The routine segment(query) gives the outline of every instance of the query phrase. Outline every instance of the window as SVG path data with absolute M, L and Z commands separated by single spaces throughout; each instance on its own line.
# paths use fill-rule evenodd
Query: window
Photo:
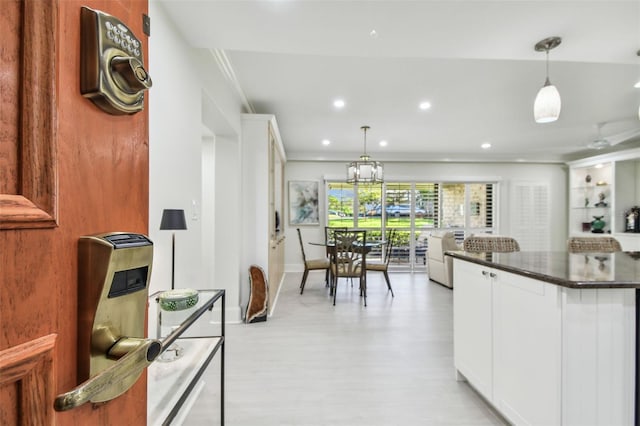
M 354 185 L 346 183 L 336 183 L 330 182 L 327 187 L 327 201 L 325 205 L 328 206 L 327 216 L 328 220 L 328 226 L 333 227 L 356 227 L 353 216 L 355 195 Z
M 365 185 L 361 186 L 338 182 L 327 182 L 328 227 L 355 227 L 368 230 L 367 240 L 381 239 L 388 229 L 395 229 L 397 240 L 391 256 L 390 264 L 411 269 L 426 269 L 427 236 L 435 229 L 444 229 L 453 231 L 459 244 L 470 233 L 494 233 L 495 183 L 403 182 L 394 182 L 388 181 L 381 185 Z M 370 253 L 374 257 L 381 256 L 381 250 Z

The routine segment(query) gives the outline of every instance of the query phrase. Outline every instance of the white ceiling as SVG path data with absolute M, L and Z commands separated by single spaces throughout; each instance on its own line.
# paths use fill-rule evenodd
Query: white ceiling
M 613 149 L 640 146 L 640 90 L 632 87 L 640 78 L 640 0 L 613 1 L 562 0 L 443 1 L 347 1 L 272 0 L 268 1 L 160 0 L 190 45 L 210 49 L 219 58 L 227 58 L 251 112 L 276 114 L 288 159 L 355 160 L 363 151 L 362 125 L 372 126 L 367 135 L 367 151 L 374 160 L 499 161 L 561 161 L 604 152 L 585 148 L 598 136 L 597 123 L 601 123 L 602 136 L 614 143 L 635 135 Z M 562 96 L 562 112 L 558 122 L 536 125 L 533 118 L 533 101 L 545 78 L 545 54 L 534 50 L 535 43 L 549 36 L 562 36 L 562 44 L 550 52 L 550 78 Z M 340 111 L 331 106 L 335 98 L 343 98 L 347 105 Z M 425 112 L 418 109 L 418 102 L 428 100 L 433 107 Z M 490 151 L 479 148 L 484 141 L 492 144 Z M 389 142 L 385 148 L 377 144 L 382 138 Z M 321 144 L 323 138 L 333 141 L 328 147 Z

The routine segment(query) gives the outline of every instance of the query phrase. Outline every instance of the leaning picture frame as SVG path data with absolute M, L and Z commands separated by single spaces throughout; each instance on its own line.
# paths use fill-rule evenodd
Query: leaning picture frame
M 289 223 L 292 225 L 319 225 L 319 185 L 318 181 L 289 181 Z

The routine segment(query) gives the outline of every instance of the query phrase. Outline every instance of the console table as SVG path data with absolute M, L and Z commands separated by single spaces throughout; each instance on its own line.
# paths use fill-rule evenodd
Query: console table
M 203 386 L 200 379 L 216 354 L 220 352 L 220 424 L 224 426 L 224 371 L 225 365 L 224 356 L 225 334 L 225 290 L 199 290 L 199 301 L 194 307 L 176 312 L 167 312 L 160 309 L 158 299 L 161 292 L 154 293 L 149 298 L 149 321 L 153 321 L 161 315 L 179 313 L 182 319 L 165 338 L 161 338 L 162 345 L 161 354 L 174 344 L 178 344 L 182 349 L 182 356 L 173 361 L 167 362 L 155 361 L 149 366 L 147 378 L 148 400 L 147 425 L 169 425 L 176 418 L 187 401 L 195 398 Z M 221 309 L 220 334 L 193 337 L 187 332 L 207 311 L 211 311 L 218 300 Z

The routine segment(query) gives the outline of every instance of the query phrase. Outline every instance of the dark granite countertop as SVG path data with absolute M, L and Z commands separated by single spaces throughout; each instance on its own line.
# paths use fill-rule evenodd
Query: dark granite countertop
M 451 257 L 525 276 L 539 280 L 570 288 L 640 288 L 640 252 L 594 253 L 570 253 L 561 251 L 553 252 L 529 252 L 525 251 L 505 253 L 473 253 L 461 251 L 452 251 L 445 253 Z

